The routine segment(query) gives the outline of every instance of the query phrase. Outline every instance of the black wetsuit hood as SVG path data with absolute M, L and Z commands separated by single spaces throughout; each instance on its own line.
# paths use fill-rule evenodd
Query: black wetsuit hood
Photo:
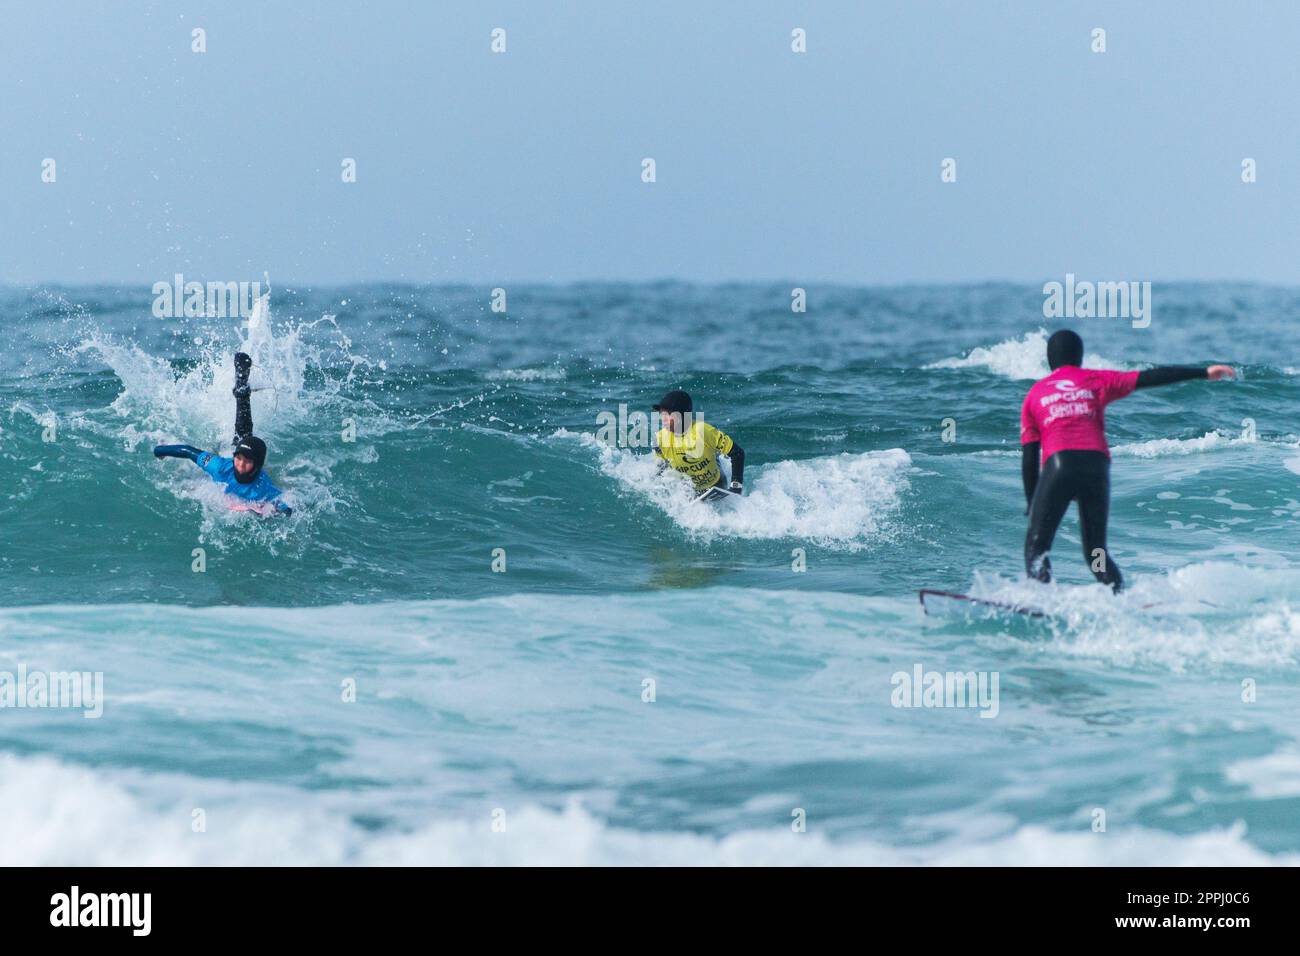
M 673 390 L 666 393 L 658 403 L 652 406 L 652 410 L 673 413 L 691 413 L 693 409 L 693 403 L 690 395 L 683 390 Z
M 1053 371 L 1062 366 L 1082 367 L 1084 348 L 1081 337 L 1071 330 L 1063 329 L 1052 334 L 1049 338 L 1047 344 L 1047 356 L 1049 367 Z

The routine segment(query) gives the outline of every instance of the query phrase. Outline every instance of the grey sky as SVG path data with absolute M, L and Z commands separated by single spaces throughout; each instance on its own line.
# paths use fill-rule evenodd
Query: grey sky
M 1300 225 L 1300 4 L 1284 0 L 1248 3 L 874 2 L 375 2 L 49 3 L 30 0 L 0 4 L 0 281 L 120 281 L 260 279 L 324 283 L 387 278 L 421 282 L 680 278 L 706 281 L 759 278 L 860 283 L 1098 278 L 1300 280 L 1296 243 Z M 808 29 L 808 54 L 790 52 L 792 28 Z M 190 53 L 190 30 L 206 28 L 208 53 Z M 508 53 L 489 52 L 492 28 L 507 29 Z M 1106 28 L 1108 53 L 1090 52 L 1091 28 Z M 358 160 L 358 183 L 340 182 L 342 158 Z M 658 183 L 640 182 L 641 158 L 657 160 Z M 1241 183 L 1242 158 L 1258 160 L 1259 182 Z M 942 158 L 957 159 L 958 182 L 940 183 Z M 45 157 L 57 160 L 58 183 L 40 182 Z

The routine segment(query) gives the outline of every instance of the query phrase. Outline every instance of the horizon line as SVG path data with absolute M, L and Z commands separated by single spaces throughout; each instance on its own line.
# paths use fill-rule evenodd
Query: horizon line
M 672 277 L 640 278 L 596 278 L 548 279 L 526 278 L 481 280 L 469 279 L 358 278 L 338 280 L 268 282 L 269 290 L 286 289 L 290 291 L 336 289 L 386 285 L 422 288 L 455 288 L 529 286 L 545 287 L 617 285 L 677 285 L 703 287 L 742 285 L 787 286 L 791 288 L 814 286 L 862 289 L 963 288 L 986 286 L 1038 287 L 1047 282 L 1057 281 L 1068 274 L 1073 275 L 1081 282 L 1149 282 L 1155 285 L 1244 285 L 1300 289 L 1300 277 L 1292 281 L 1254 278 L 1094 278 L 1079 273 L 1064 273 L 1033 280 L 1002 278 L 936 280 L 902 280 L 867 282 L 839 279 L 736 278 L 703 279 Z M 92 279 L 51 279 L 29 280 L 0 279 L 0 289 L 54 287 L 75 288 L 140 286 L 152 290 L 153 285 L 164 280 Z M 262 283 L 266 279 L 192 279 L 188 281 Z

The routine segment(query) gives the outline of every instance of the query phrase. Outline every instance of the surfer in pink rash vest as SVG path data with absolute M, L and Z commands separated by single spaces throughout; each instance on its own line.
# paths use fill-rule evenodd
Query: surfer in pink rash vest
M 1059 330 L 1048 339 L 1047 354 L 1051 374 L 1032 385 L 1023 403 L 1021 413 L 1022 473 L 1029 522 L 1023 549 L 1027 576 L 1045 583 L 1051 580 L 1050 552 L 1056 531 L 1071 501 L 1077 502 L 1085 561 L 1096 578 L 1117 593 L 1122 587 L 1122 577 L 1106 546 L 1110 488 L 1110 454 L 1105 434 L 1104 411 L 1107 405 L 1139 389 L 1194 379 L 1222 380 L 1235 377 L 1231 366 L 1187 367 L 1159 367 L 1135 373 L 1082 368 L 1083 340 L 1071 330 Z

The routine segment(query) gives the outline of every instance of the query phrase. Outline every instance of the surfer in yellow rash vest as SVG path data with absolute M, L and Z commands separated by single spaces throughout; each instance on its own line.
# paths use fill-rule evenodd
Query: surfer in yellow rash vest
M 704 500 L 715 500 L 731 494 L 743 495 L 744 450 L 729 436 L 694 415 L 691 396 L 682 390 L 671 390 L 652 409 L 660 413 L 661 427 L 657 434 L 655 454 L 659 459 L 660 470 L 670 467 L 692 479 L 697 495 Z M 733 479 L 728 487 L 717 459 L 718 455 L 729 457 Z

